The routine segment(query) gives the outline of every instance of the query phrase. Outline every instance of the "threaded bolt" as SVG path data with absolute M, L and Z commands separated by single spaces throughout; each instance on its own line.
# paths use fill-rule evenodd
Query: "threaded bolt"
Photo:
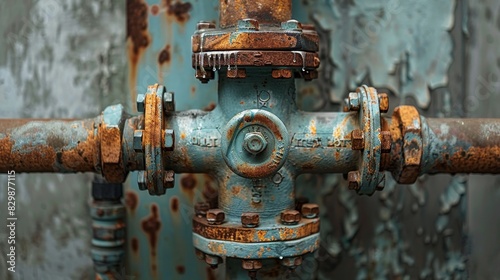
M 350 171 L 348 174 L 348 185 L 349 189 L 354 190 L 359 190 L 360 186 L 360 184 L 361 176 L 359 171 Z
M 260 218 L 258 213 L 252 213 L 248 212 L 246 213 L 242 213 L 241 218 L 241 222 L 243 227 L 250 228 L 256 227 L 260 224 L 259 223 Z
M 308 203 L 302 205 L 301 212 L 303 217 L 306 218 L 310 219 L 317 218 L 319 214 L 319 208 L 318 204 Z
M 281 212 L 280 219 L 281 217 L 281 222 L 286 225 L 297 225 L 301 218 L 300 212 L 296 210 L 283 210 L 285 211 Z
M 212 209 L 208 210 L 206 215 L 207 221 L 209 224 L 214 225 L 218 225 L 222 224 L 225 219 L 225 214 L 223 210 L 219 209 Z
M 247 152 L 248 152 L 255 155 L 260 153 L 266 149 L 267 145 L 267 141 L 261 132 L 250 132 L 245 135 L 243 143 L 243 146 Z

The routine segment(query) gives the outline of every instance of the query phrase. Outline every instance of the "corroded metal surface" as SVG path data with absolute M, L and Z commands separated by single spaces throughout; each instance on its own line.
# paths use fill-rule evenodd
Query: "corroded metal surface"
M 281 1 L 259 0 L 249 2 L 246 0 L 232 0 L 228 1 L 222 0 L 219 2 L 220 8 L 220 24 L 222 28 L 235 26 L 240 19 L 252 18 L 260 21 L 266 24 L 278 24 L 291 18 L 292 9 L 292 5 L 290 0 Z

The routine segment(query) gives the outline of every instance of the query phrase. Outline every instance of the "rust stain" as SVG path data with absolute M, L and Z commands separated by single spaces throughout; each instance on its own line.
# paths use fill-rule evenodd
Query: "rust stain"
M 130 209 L 133 212 L 135 212 L 136 207 L 137 209 L 138 201 L 138 194 L 132 191 L 127 191 L 125 195 L 125 203 L 126 207 Z
M 186 137 L 186 134 L 183 132 L 182 131 L 180 136 L 183 141 Z
M 185 273 L 185 267 L 182 265 L 178 265 L 177 267 L 176 265 L 176 270 L 178 274 L 182 274 L 181 275 Z
M 186 190 L 192 190 L 196 187 L 197 181 L 195 175 L 191 174 L 184 174 L 181 180 L 181 187 Z
M 157 16 L 159 14 L 160 8 L 158 5 L 155 4 L 151 6 L 150 11 L 151 9 L 151 13 L 153 16 Z
M 150 244 L 151 250 L 151 254 L 152 256 L 156 256 L 156 250 L 158 238 L 158 234 L 160 230 L 161 226 L 161 220 L 160 220 L 158 207 L 154 202 L 151 206 L 151 215 L 143 220 L 141 223 L 141 226 L 143 230 L 147 236 Z
M 177 213 L 179 209 L 179 200 L 176 196 L 172 196 L 174 197 L 171 197 L 170 202 L 170 206 L 173 213 Z
M 191 91 L 190 89 L 191 96 L 195 97 L 193 96 L 195 96 L 196 88 L 195 86 L 191 86 Z
M 169 63 L 171 58 L 170 46 L 168 43 L 160 53 L 158 56 L 158 62 L 161 66 L 162 65 L 166 63 Z
M 238 19 L 251 18 L 257 19 L 260 23 L 273 24 L 278 24 L 291 18 L 291 10 L 292 6 L 290 0 L 282 1 L 256 0 L 252 1 L 251 4 L 246 0 L 236 0 L 232 1 L 220 1 L 220 24 L 222 28 L 224 28 L 236 25 Z
M 205 111 L 211 111 L 215 109 L 216 105 L 214 102 L 210 102 L 210 103 L 202 109 Z
M 144 0 L 127 0 L 127 43 L 128 55 L 130 63 L 129 74 L 129 88 L 131 96 L 131 100 L 136 100 L 136 94 L 137 71 L 138 63 L 143 54 L 145 49 L 149 46 L 151 39 L 147 30 L 148 28 L 148 6 Z
M 314 119 L 312 119 L 310 123 L 309 130 L 311 134 L 316 134 L 317 132 L 316 123 Z
M 135 237 L 134 236 L 131 240 L 131 247 L 134 254 L 136 255 L 138 254 L 139 246 L 139 242 L 137 238 Z
M 180 0 L 164 0 L 163 6 L 164 5 L 167 9 L 167 13 L 166 11 L 167 16 L 174 17 L 179 23 L 183 23 L 190 19 L 189 11 L 192 9 L 192 4 L 188 2 L 183 2 Z
M 238 196 L 240 193 L 242 189 L 242 187 L 240 186 L 233 186 L 231 189 L 231 191 L 233 195 L 234 196 Z

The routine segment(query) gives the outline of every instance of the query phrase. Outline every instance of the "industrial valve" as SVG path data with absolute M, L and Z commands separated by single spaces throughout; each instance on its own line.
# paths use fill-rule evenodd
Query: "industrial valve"
M 235 278 L 244 272 L 254 278 L 268 260 L 278 260 L 284 267 L 293 268 L 300 265 L 302 256 L 319 248 L 319 210 L 318 205 L 307 203 L 295 208 L 295 178 L 302 173 L 341 173 L 347 175 L 347 186 L 359 194 L 370 195 L 384 188 L 385 171 L 390 171 L 398 183 L 411 184 L 422 174 L 445 173 L 500 173 L 500 121 L 493 119 L 425 119 L 413 106 L 402 106 L 395 108 L 391 118 L 382 117 L 389 109 L 388 96 L 371 87 L 361 86 L 349 95 L 344 112 L 317 113 L 300 111 L 295 102 L 295 78 L 310 80 L 317 78 L 319 39 L 314 27 L 291 19 L 291 1 L 264 1 L 249 10 L 242 0 L 229 4 L 220 0 L 221 10 L 220 29 L 210 22 L 200 22 L 192 38 L 192 64 L 197 78 L 204 84 L 218 76 L 218 105 L 212 112 L 193 110 L 176 112 L 174 94 L 159 84 L 149 86 L 147 93 L 137 96 L 138 117 L 125 113 L 121 105 L 110 106 L 98 118 L 83 120 L 0 120 L 0 170 L 4 172 L 13 169 L 17 172 L 100 172 L 109 182 L 122 183 L 130 171 L 138 171 L 138 187 L 154 195 L 164 195 L 167 189 L 174 187 L 174 173 L 209 173 L 217 180 L 219 187 L 218 205 L 214 209 L 204 202 L 196 203 L 193 221 L 193 241 L 199 258 L 215 267 L 225 259 L 228 264 L 228 275 Z

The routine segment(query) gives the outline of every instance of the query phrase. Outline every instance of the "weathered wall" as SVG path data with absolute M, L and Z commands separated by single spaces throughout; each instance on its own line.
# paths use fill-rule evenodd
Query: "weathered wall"
M 131 106 L 135 91 L 144 91 L 148 84 L 160 81 L 176 93 L 178 109 L 203 108 L 215 100 L 216 81 L 204 86 L 194 79 L 190 63 L 189 38 L 198 20 L 216 20 L 217 1 L 190 0 L 190 9 L 182 1 L 88 1 L 34 0 L 14 2 L 0 1 L 0 82 L 0 117 L 84 117 L 96 115 L 107 105 L 120 102 Z M 322 37 L 321 77 L 317 82 L 299 84 L 300 102 L 306 110 L 338 110 L 340 99 L 362 82 L 390 91 L 391 107 L 406 103 L 418 106 L 424 115 L 438 117 L 476 116 L 500 117 L 495 105 L 500 98 L 500 53 L 497 47 L 500 29 L 500 5 L 496 0 L 473 1 L 448 0 L 328 1 L 294 0 L 294 17 L 302 21 L 315 23 Z M 306 175 L 301 177 L 299 193 L 322 205 L 322 249 L 289 277 L 331 279 L 382 279 L 391 278 L 414 279 L 494 279 L 499 276 L 500 248 L 497 238 L 500 228 L 494 219 L 500 197 L 498 176 L 425 176 L 412 186 L 401 186 L 388 182 L 385 190 L 370 197 L 359 197 L 348 190 L 342 175 L 320 176 Z M 90 225 L 88 210 L 90 175 L 31 175 L 18 175 L 18 230 L 20 279 L 88 279 L 92 266 L 89 253 Z M 138 192 L 133 173 L 126 187 L 128 202 L 128 239 L 127 276 L 136 278 L 185 279 L 217 276 L 202 263 L 195 260 L 190 243 L 190 216 L 194 200 L 213 198 L 214 186 L 207 176 L 177 175 L 177 187 L 164 197 L 151 197 L 145 192 Z M 152 205 L 159 206 L 161 226 L 153 257 L 144 221 L 150 219 Z M 137 29 L 141 22 L 126 21 L 126 10 L 146 2 L 147 31 Z M 6 280 L 4 254 L 5 238 L 0 238 L 0 278 Z M 5 205 L 5 191 L 0 193 L 0 205 Z M 5 220 L 5 212 L 0 210 L 0 219 Z M 134 43 L 143 46 L 134 52 Z

